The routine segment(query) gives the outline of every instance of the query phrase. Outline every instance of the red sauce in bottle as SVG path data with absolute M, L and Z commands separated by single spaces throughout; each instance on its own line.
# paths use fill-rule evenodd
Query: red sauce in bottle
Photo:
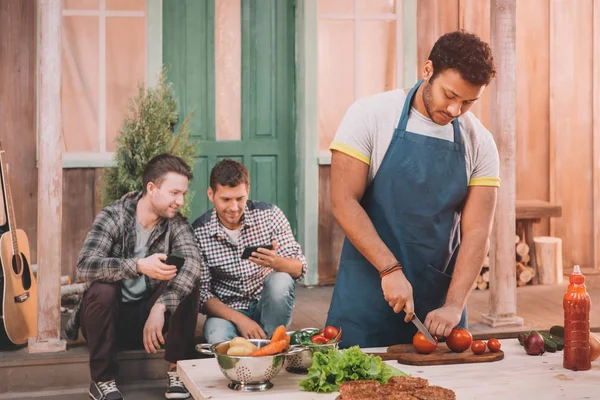
M 578 265 L 575 265 L 573 272 L 569 278 L 570 284 L 563 298 L 564 318 L 564 339 L 563 362 L 564 368 L 576 371 L 590 370 L 591 366 L 591 355 L 589 331 L 589 318 L 591 302 L 584 283 L 585 279 Z

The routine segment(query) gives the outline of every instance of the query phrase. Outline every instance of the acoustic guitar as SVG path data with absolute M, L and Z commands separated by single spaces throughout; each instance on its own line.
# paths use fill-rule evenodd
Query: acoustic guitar
M 2 299 L 2 315 L 0 319 L 0 338 L 8 339 L 9 343 L 4 344 L 22 345 L 27 343 L 29 337 L 34 337 L 37 333 L 37 284 L 30 266 L 30 248 L 28 238 L 23 230 L 17 229 L 14 212 L 8 174 L 8 167 L 5 153 L 0 142 L 0 172 L 3 206 L 0 218 L 4 220 L 3 228 L 5 232 L 0 236 L 0 258 L 3 276 L 0 278 L 3 282 Z

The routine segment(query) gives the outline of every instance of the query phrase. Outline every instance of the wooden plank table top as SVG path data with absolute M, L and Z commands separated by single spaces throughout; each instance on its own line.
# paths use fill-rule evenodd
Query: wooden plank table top
M 535 219 L 555 217 L 562 217 L 562 207 L 559 205 L 550 203 L 550 202 L 539 200 L 516 200 L 515 205 L 516 219 Z
M 528 356 L 516 339 L 501 340 L 505 358 L 497 362 L 432 366 L 410 366 L 391 361 L 387 363 L 413 376 L 428 379 L 430 385 L 437 385 L 454 390 L 459 400 L 468 399 L 484 400 L 489 399 L 509 399 L 513 400 L 526 399 L 595 399 L 600 397 L 600 360 L 593 362 L 591 370 L 578 372 L 567 370 L 562 367 L 562 352 L 546 353 L 541 356 Z M 319 394 L 303 391 L 298 385 L 299 379 L 304 379 L 304 375 L 290 374 L 283 369 L 272 381 L 275 387 L 264 392 L 254 393 L 245 393 L 232 390 L 227 387 L 228 379 L 224 377 L 218 367 L 216 359 L 205 359 L 178 361 L 178 373 L 195 400 L 212 399 L 216 400 L 257 399 L 273 400 L 277 399 L 294 400 L 334 400 L 340 393 Z M 385 352 L 386 348 L 363 349 L 367 352 Z

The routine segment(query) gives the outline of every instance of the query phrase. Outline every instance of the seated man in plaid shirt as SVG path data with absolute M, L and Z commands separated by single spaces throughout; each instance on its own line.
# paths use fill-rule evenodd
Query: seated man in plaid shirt
M 211 170 L 208 197 L 215 207 L 193 222 L 194 231 L 205 266 L 200 285 L 200 302 L 202 310 L 208 317 L 204 327 L 204 335 L 207 342 L 215 343 L 239 336 L 258 339 L 270 336 L 279 325 L 289 326 L 295 299 L 295 282 L 301 280 L 306 273 L 307 263 L 299 244 L 295 241 L 288 221 L 283 213 L 277 206 L 262 202 L 248 200 L 249 190 L 249 176 L 247 168 L 242 164 L 230 159 L 224 159 Z M 245 247 L 272 244 L 273 250 L 260 248 L 248 259 L 240 259 Z
M 80 253 L 77 268 L 78 278 L 90 284 L 66 328 L 68 338 L 77 339 L 79 325 L 89 347 L 91 382 L 89 396 L 97 400 L 116 400 L 124 399 L 115 382 L 118 370 L 117 349 L 139 347 L 142 343 L 147 353 L 156 353 L 164 344 L 166 360 L 171 363 L 167 378 L 168 386 L 165 397 L 169 399 L 184 399 L 191 396 L 176 373 L 176 361 L 193 358 L 198 307 L 198 282 L 202 265 L 191 226 L 178 210 L 183 204 L 192 174 L 190 167 L 180 158 L 163 153 L 150 160 L 143 173 L 143 191 L 138 194 L 127 195 L 102 210 L 95 220 L 86 238 Z M 177 254 L 186 260 L 180 268 L 165 264 L 168 254 Z

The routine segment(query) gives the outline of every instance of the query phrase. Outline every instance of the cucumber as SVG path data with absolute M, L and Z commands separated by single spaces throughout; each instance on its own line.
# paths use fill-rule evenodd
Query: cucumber
M 524 341 L 526 337 L 531 333 L 529 332 L 523 332 L 518 335 L 518 340 L 520 344 L 521 345 L 523 346 L 524 345 Z
M 559 337 L 563 339 L 564 339 L 564 327 L 560 326 L 552 326 L 549 331 L 550 335 L 554 337 Z
M 542 337 L 543 337 L 544 341 L 544 347 L 546 351 L 553 353 L 557 351 L 557 343 L 552 339 L 551 335 L 545 333 L 539 332 Z
M 564 346 L 564 340 L 562 337 L 556 336 L 551 335 L 552 340 L 556 343 L 557 347 L 558 352 L 559 351 L 563 350 Z

